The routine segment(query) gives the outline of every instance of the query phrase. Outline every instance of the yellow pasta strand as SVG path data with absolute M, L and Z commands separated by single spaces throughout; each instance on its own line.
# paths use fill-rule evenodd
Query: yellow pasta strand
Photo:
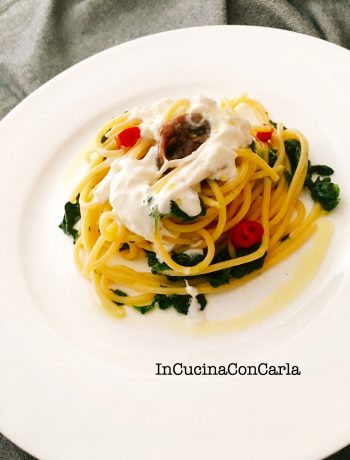
M 109 172 L 112 161 L 126 155 L 140 161 L 157 141 L 149 138 L 141 138 L 133 147 L 120 149 L 114 137 L 124 129 L 140 125 L 143 120 L 134 118 L 127 112 L 105 124 L 97 134 L 95 146 L 87 151 L 86 158 L 89 167 L 85 175 L 71 193 L 70 200 L 73 204 L 79 198 L 81 216 L 74 254 L 75 263 L 82 274 L 93 282 L 96 293 L 102 305 L 114 316 L 120 318 L 125 315 L 125 307 L 151 306 L 156 294 L 170 294 L 187 295 L 186 285 L 182 276 L 193 277 L 190 282 L 202 295 L 235 288 L 286 258 L 302 245 L 316 231 L 316 220 L 324 213 L 317 203 L 308 214 L 300 198 L 308 166 L 308 144 L 303 134 L 296 130 L 284 128 L 282 123 L 278 123 L 276 128 L 271 126 L 265 108 L 258 102 L 244 94 L 236 99 L 224 98 L 220 104 L 221 108 L 234 115 L 241 104 L 250 107 L 260 123 L 250 129 L 253 137 L 260 131 L 272 131 L 272 138 L 268 144 L 255 139 L 255 147 L 243 146 L 234 152 L 232 161 L 236 163 L 236 175 L 228 180 L 215 180 L 209 177 L 193 187 L 205 209 L 205 214 L 186 222 L 171 215 L 156 216 L 154 222 L 154 240 L 149 241 L 122 225 L 116 212 L 108 201 L 100 203 L 95 200 L 94 189 Z M 260 246 L 249 254 L 238 256 L 230 238 L 230 230 L 245 219 L 260 222 L 264 230 Z M 239 280 L 231 278 L 227 284 L 214 287 L 200 275 L 205 275 L 251 262 L 266 255 L 263 267 Z M 174 168 L 166 170 L 161 169 L 154 183 L 150 185 L 154 193 L 161 192 L 170 179 L 176 181 L 176 175 L 190 161 L 187 157 Z M 290 165 L 284 143 L 289 140 L 300 141 L 300 157 L 290 185 L 286 180 L 285 171 L 290 172 Z M 155 252 L 160 262 L 165 263 L 168 268 L 154 275 L 146 268 L 136 269 L 137 264 L 145 263 L 144 250 Z M 174 102 L 167 111 L 163 119 L 164 123 L 189 112 L 190 102 L 186 97 Z M 199 251 L 202 255 L 194 266 L 183 265 L 174 260 L 173 255 L 189 251 Z M 214 257 L 227 246 L 230 259 L 214 263 Z M 276 157 L 274 166 L 269 166 L 269 156 L 272 148 Z M 172 275 L 171 282 L 166 275 Z

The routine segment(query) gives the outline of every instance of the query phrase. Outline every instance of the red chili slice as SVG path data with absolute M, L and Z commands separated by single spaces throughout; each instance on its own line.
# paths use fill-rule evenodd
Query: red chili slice
M 247 220 L 243 220 L 232 228 L 230 232 L 230 238 L 233 245 L 236 249 L 246 249 L 256 244 L 261 242 L 264 230 L 262 225 L 259 222 Z
M 140 128 L 136 126 L 137 127 L 133 127 L 127 128 L 121 132 L 116 136 L 115 137 L 117 144 L 120 148 L 131 147 L 135 145 L 140 138 L 141 136 Z
M 266 143 L 267 142 L 271 139 L 273 130 L 271 129 L 267 131 L 258 131 L 256 134 L 257 139 L 258 139 L 262 142 Z

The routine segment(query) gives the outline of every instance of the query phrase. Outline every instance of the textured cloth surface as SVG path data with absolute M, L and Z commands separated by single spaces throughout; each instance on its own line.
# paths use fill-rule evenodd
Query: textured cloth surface
M 316 36 L 350 48 L 350 0 L 190 0 L 173 1 L 168 0 L 0 0 L 0 34 L 1 40 L 0 63 L 0 119 L 5 114 L 27 95 L 50 78 L 84 58 L 113 45 L 144 35 L 171 29 L 201 25 L 224 24 L 247 24 L 282 28 Z
M 171 29 L 203 25 L 226 24 L 239 24 L 275 27 L 308 34 L 331 41 L 350 49 L 350 0 L 179 0 L 175 2 L 171 0 L 0 0 L 0 119 L 27 95 L 50 78 L 79 61 L 99 51 L 125 41 L 145 35 Z M 0 460 L 29 460 L 34 458 L 22 451 L 0 434 Z M 332 456 L 332 460 L 350 459 L 350 448 Z

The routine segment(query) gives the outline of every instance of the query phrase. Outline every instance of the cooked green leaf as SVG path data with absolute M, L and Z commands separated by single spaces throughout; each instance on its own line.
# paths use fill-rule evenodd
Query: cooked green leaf
M 113 290 L 112 290 L 114 294 L 118 295 L 119 296 L 126 297 L 127 295 L 124 291 L 117 289 Z
M 290 163 L 291 169 L 291 178 L 293 177 L 298 165 L 301 149 L 300 141 L 296 139 L 292 139 L 284 142 L 286 154 L 287 154 Z
M 129 247 L 128 243 L 125 242 L 120 246 L 119 251 L 120 252 L 130 249 L 129 248 Z
M 154 303 L 158 305 L 160 309 L 167 309 L 173 307 L 178 313 L 187 315 L 188 311 L 191 301 L 191 295 L 183 295 L 173 294 L 169 295 L 157 294 L 154 298 Z M 202 294 L 195 296 L 200 305 L 200 310 L 203 311 L 207 304 L 206 297 Z
M 196 296 L 196 298 L 197 300 L 200 305 L 200 309 L 202 312 L 205 308 L 207 304 L 207 302 L 206 298 L 204 294 L 200 294 Z
M 102 144 L 108 140 L 111 129 L 109 129 L 102 135 L 101 140 L 101 142 Z
M 229 273 L 228 275 L 229 279 L 226 281 L 228 282 L 230 278 L 241 278 L 244 276 L 249 274 L 254 271 L 259 269 L 263 266 L 266 253 L 263 256 L 253 261 L 226 269 Z M 243 249 L 237 249 L 236 253 L 237 257 L 241 257 L 252 253 L 256 251 L 260 247 L 260 243 L 259 243 L 249 248 Z M 215 257 L 217 262 L 231 259 L 227 249 L 225 249 Z M 220 274 L 223 270 L 220 270 Z M 218 273 L 217 271 L 213 273 Z
M 181 209 L 176 202 L 172 200 L 170 204 L 170 215 L 184 222 L 196 220 L 199 216 L 204 216 L 206 213 L 206 209 L 202 200 L 200 201 L 201 207 L 201 211 L 198 215 L 194 216 L 190 216 L 183 211 Z
M 250 143 L 249 147 L 254 153 L 256 153 L 256 144 L 254 140 L 252 140 L 251 145 Z
M 117 295 L 122 297 L 126 297 L 127 295 L 124 291 L 117 289 L 111 291 L 113 292 L 113 293 Z M 117 305 L 124 305 L 123 303 L 115 301 L 112 301 Z
M 216 288 L 217 287 L 221 286 L 221 285 L 229 283 L 230 277 L 230 268 L 226 268 L 220 270 L 203 275 L 199 275 L 208 281 L 211 286 Z
M 81 217 L 79 199 L 79 195 L 78 195 L 75 203 L 68 202 L 65 204 L 64 211 L 65 211 L 63 219 L 59 226 L 63 231 L 66 234 L 72 237 L 75 245 L 78 235 L 78 230 L 74 227 L 80 219 Z
M 183 253 L 173 253 L 171 257 L 177 263 L 184 266 L 190 267 L 196 265 L 204 259 L 205 255 L 198 253 L 189 254 Z M 166 263 L 160 263 L 155 253 L 156 252 L 144 250 L 146 255 L 148 264 L 151 269 L 152 273 L 159 273 L 165 270 L 171 270 Z M 175 279 L 176 280 L 185 279 L 182 277 L 171 277 L 170 275 L 171 280 Z
M 175 282 L 186 280 L 201 279 L 207 281 L 211 286 L 216 287 L 229 283 L 230 278 L 240 278 L 256 270 L 260 269 L 263 265 L 266 254 L 258 259 L 235 267 L 222 269 L 211 273 L 194 276 L 166 276 L 170 281 Z M 165 309 L 173 307 L 180 313 L 186 314 L 190 303 L 190 295 L 167 295 L 159 294 L 154 297 L 153 304 L 157 303 L 160 309 Z M 206 256 L 203 254 L 194 254 L 190 255 L 182 253 L 171 255 L 174 261 L 185 266 L 191 266 L 195 265 L 202 260 Z M 145 251 L 150 267 L 155 274 L 170 268 L 165 264 L 160 264 L 154 252 L 149 251 Z M 214 256 L 213 263 L 217 263 L 231 259 L 227 247 Z M 260 245 L 258 244 L 250 248 L 236 251 L 238 257 L 257 251 Z M 199 297 L 198 301 L 204 303 L 203 297 Z
M 133 308 L 140 312 L 141 314 L 145 314 L 153 310 L 155 305 L 152 303 L 153 304 L 142 306 L 134 306 Z
M 331 181 L 330 177 L 320 178 L 319 175 L 315 181 L 308 185 L 313 200 L 319 202 L 325 211 L 330 211 L 335 208 L 338 204 L 340 200 L 339 196 L 340 194 L 340 190 L 339 186 Z
M 308 173 L 311 174 L 317 174 L 321 176 L 329 176 L 333 174 L 334 172 L 334 170 L 330 167 L 326 165 L 312 165 L 310 164 L 308 168 Z
M 262 268 L 264 264 L 264 260 L 266 256 L 266 252 L 264 255 L 257 259 L 237 266 L 231 267 L 230 272 L 231 277 L 239 279 L 253 272 Z
M 269 149 L 269 158 L 268 163 L 270 167 L 273 167 L 277 159 L 277 150 L 273 149 Z
M 311 196 L 313 200 L 320 203 L 324 210 L 330 211 L 335 208 L 339 202 L 340 189 L 338 185 L 332 182 L 330 176 L 335 172 L 332 168 L 326 165 L 312 165 L 309 160 L 306 177 L 304 183 L 304 187 L 307 187 L 311 193 Z M 318 174 L 317 178 L 313 181 L 312 174 Z M 319 176 L 327 176 L 322 178 Z
M 293 176 L 292 175 L 289 171 L 285 171 L 285 177 L 288 184 L 290 184 L 292 180 Z
M 220 270 L 210 273 L 198 276 L 207 280 L 213 287 L 217 287 L 221 285 L 229 283 L 230 278 L 240 278 L 254 271 L 259 269 L 263 267 L 266 252 L 262 257 L 253 261 L 233 267 Z M 231 258 L 227 248 L 224 249 L 214 257 L 213 262 L 214 263 L 230 260 Z M 260 244 L 258 244 L 246 249 L 238 249 L 236 252 L 238 258 L 256 251 L 260 246 Z
M 167 264 L 159 262 L 155 253 L 156 252 L 144 250 L 145 254 L 146 255 L 148 264 L 151 269 L 152 273 L 155 274 L 162 272 L 160 271 L 168 270 L 169 268 Z
M 277 123 L 271 120 L 269 120 L 270 125 L 272 125 L 276 130 L 277 128 Z M 283 130 L 286 130 L 287 129 L 284 125 L 283 128 Z
M 156 306 L 162 309 L 174 308 L 178 313 L 187 315 L 188 311 L 191 301 L 191 295 L 180 295 L 174 294 L 168 295 L 160 294 L 156 294 L 153 299 L 151 305 L 139 306 L 133 306 L 136 310 L 143 314 L 145 314 L 152 310 Z M 207 305 L 207 301 L 204 294 L 200 294 L 196 296 L 196 298 L 200 305 L 200 310 L 203 311 Z
M 172 253 L 172 258 L 177 264 L 189 267 L 194 266 L 201 262 L 205 257 L 205 255 L 200 253 L 193 253 L 189 254 L 185 253 L 174 253 L 173 255 Z
M 187 315 L 191 300 L 191 295 L 179 295 L 175 294 L 167 295 L 159 294 L 155 296 L 155 303 L 157 303 L 160 309 L 166 309 L 172 307 L 179 313 Z
M 201 275 L 191 276 L 172 276 L 166 275 L 168 280 L 174 282 L 182 280 L 198 279 L 202 279 L 207 281 L 211 286 L 216 287 L 225 284 L 229 283 L 230 273 L 230 269 L 223 269 L 210 273 Z M 205 258 L 205 254 L 201 255 L 201 254 L 188 255 L 183 253 L 181 254 L 173 254 L 172 259 L 176 262 L 185 266 L 193 266 L 197 264 Z M 226 248 L 215 256 L 212 263 L 215 263 L 230 259 L 231 258 Z

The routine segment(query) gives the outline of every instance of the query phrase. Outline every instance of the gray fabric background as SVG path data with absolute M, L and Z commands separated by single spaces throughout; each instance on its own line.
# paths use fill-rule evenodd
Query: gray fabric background
M 26 96 L 50 78 L 79 61 L 103 49 L 140 36 L 171 29 L 202 25 L 225 24 L 246 24 L 275 27 L 308 34 L 328 40 L 350 49 L 350 0 L 164 0 L 0 0 L 0 119 Z M 0 434 L 0 460 L 30 460 L 34 458 L 21 450 Z M 335 455 L 332 459 L 350 459 L 350 447 Z

